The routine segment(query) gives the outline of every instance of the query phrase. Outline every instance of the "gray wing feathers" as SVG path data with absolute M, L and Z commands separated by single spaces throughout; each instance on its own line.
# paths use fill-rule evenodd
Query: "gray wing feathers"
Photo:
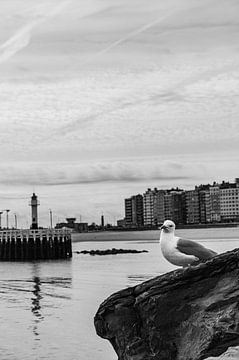
M 198 243 L 195 241 L 183 239 L 179 238 L 177 244 L 177 248 L 179 251 L 188 255 L 193 255 L 197 257 L 201 260 L 206 260 L 211 258 L 217 255 L 218 254 L 214 251 L 210 249 L 206 248 L 202 245 Z

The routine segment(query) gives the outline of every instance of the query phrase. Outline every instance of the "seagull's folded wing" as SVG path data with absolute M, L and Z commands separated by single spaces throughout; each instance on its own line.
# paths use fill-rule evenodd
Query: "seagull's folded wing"
M 177 242 L 177 248 L 179 251 L 188 255 L 193 255 L 197 257 L 202 260 L 210 259 L 211 258 L 217 255 L 217 253 L 210 249 L 205 248 L 204 246 L 200 244 L 195 241 L 184 239 L 179 238 Z

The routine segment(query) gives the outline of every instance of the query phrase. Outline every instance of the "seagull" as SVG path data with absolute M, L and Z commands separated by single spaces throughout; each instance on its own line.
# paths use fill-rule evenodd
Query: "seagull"
M 170 220 L 166 220 L 161 227 L 160 242 L 161 250 L 164 257 L 171 263 L 175 265 L 185 267 L 199 262 L 202 260 L 206 260 L 211 258 L 217 255 L 217 253 L 210 249 L 206 248 L 202 245 L 194 241 L 185 239 L 175 236 L 175 223 Z

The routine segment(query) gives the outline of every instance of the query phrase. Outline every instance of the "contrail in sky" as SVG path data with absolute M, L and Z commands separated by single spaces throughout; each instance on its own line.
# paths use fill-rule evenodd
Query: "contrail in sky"
M 33 20 L 19 30 L 11 37 L 0 46 L 0 64 L 8 60 L 17 53 L 24 48 L 27 47 L 30 42 L 31 38 L 31 30 L 48 19 L 48 18 L 53 17 L 62 11 L 73 0 L 68 0 L 61 3 L 56 7 L 52 9 L 46 14 L 41 16 L 34 20 Z
M 24 48 L 27 47 L 30 42 L 31 38 L 31 32 L 35 27 L 44 22 L 49 18 L 53 17 L 59 13 L 72 2 L 72 0 L 68 0 L 61 3 L 56 7 L 52 9 L 45 15 L 43 15 L 34 20 L 33 20 L 19 30 L 11 37 L 0 46 L 0 64 L 8 60 L 17 53 Z M 175 9 L 167 14 L 150 22 L 120 38 L 112 43 L 102 50 L 95 54 L 94 58 L 100 56 L 104 54 L 128 40 L 132 38 L 149 29 L 155 25 L 159 23 L 176 11 Z M 81 65 L 83 65 L 92 61 L 90 59 Z
M 169 12 L 163 16 L 159 17 L 148 23 L 138 28 L 117 40 L 113 42 L 109 45 L 94 55 L 94 59 L 93 57 L 87 60 L 81 64 L 81 66 L 89 64 L 91 61 L 95 60 L 95 58 L 104 54 L 121 44 L 130 39 L 140 34 L 156 25 L 164 20 L 177 11 L 179 9 L 173 9 L 175 10 Z M 135 103 L 128 103 L 128 102 L 121 105 L 114 105 L 109 109 L 106 112 L 105 110 L 97 112 L 96 113 L 92 115 L 86 116 L 84 120 L 90 120 L 91 118 L 95 118 L 100 115 L 105 113 L 109 113 L 118 109 L 120 109 L 127 106 L 131 106 Z M 79 120 L 72 121 L 68 124 L 67 125 L 60 128 L 60 133 L 64 128 L 64 131 L 68 132 L 73 130 L 73 128 L 77 126 L 77 124 L 81 123 L 83 119 L 79 119 Z
M 178 9 L 174 9 L 174 10 L 169 12 L 163 16 L 159 17 L 148 23 L 140 27 L 129 33 L 117 40 L 113 42 L 103 49 L 98 52 L 90 59 L 85 61 L 82 65 L 86 65 L 92 61 L 96 59 L 94 58 L 102 55 L 108 52 L 112 49 L 116 47 L 130 39 L 135 37 L 140 34 L 144 32 L 163 21 L 173 14 L 173 13 L 177 12 Z M 182 10 L 182 9 L 183 8 L 179 9 Z
M 35 26 L 36 22 L 36 21 L 30 23 L 22 28 L 10 38 L 3 44 L 0 47 L 0 63 L 2 63 L 6 61 L 16 54 L 19 51 L 28 45 L 31 37 L 30 34 L 31 29 Z
M 106 53 L 112 49 L 123 43 L 129 39 L 130 39 L 146 31 L 159 23 L 164 20 L 174 12 L 176 11 L 174 11 L 167 14 L 162 17 L 156 19 L 151 22 L 146 24 L 139 28 L 129 33 L 125 36 L 112 43 L 108 46 L 96 54 L 96 56 L 99 56 Z

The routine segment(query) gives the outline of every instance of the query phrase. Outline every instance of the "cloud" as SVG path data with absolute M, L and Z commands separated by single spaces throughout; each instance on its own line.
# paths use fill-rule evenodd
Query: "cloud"
M 16 54 L 18 52 L 27 46 L 28 46 L 31 37 L 30 32 L 31 30 L 34 26 L 35 22 L 27 25 L 18 31 L 10 38 L 3 44 L 0 47 L 0 63 L 2 63 L 6 61 Z
M 29 210 L 28 203 L 32 192 L 36 191 L 41 203 L 40 210 L 41 224 L 49 225 L 49 208 L 53 209 L 55 221 L 63 221 L 66 216 L 75 216 L 79 219 L 81 214 L 85 222 L 99 221 L 102 210 L 108 215 L 108 221 L 112 222 L 124 215 L 124 198 L 139 193 L 143 194 L 149 186 L 164 189 L 178 186 L 185 189 L 192 189 L 201 183 L 210 183 L 214 181 L 233 180 L 235 176 L 235 164 L 239 161 L 234 153 L 234 158 L 217 155 L 213 157 L 206 156 L 204 160 L 199 157 L 189 155 L 182 157 L 140 157 L 133 159 L 123 159 L 107 161 L 75 162 L 30 163 L 26 162 L 10 164 L 1 164 L 0 171 L 0 183 L 1 187 L 0 196 L 2 209 L 11 208 L 11 214 L 18 212 L 23 217 L 21 221 L 24 227 L 29 218 Z
M 34 163 L 22 163 L 13 166 L 7 165 L 1 165 L 0 170 L 0 183 L 7 185 L 31 186 L 60 185 L 88 184 L 107 183 L 123 183 L 153 181 L 184 180 L 191 177 L 191 169 L 186 165 L 172 161 L 161 161 L 158 159 L 152 159 L 141 158 L 129 160 L 130 159 L 97 162 L 71 163 L 42 163 L 38 164 Z
M 220 27 L 228 27 L 237 26 L 238 22 L 236 18 L 232 21 L 220 19 L 221 18 L 214 20 L 214 19 L 203 21 L 205 11 L 208 10 L 204 5 L 195 8 L 195 6 L 188 6 L 188 2 L 186 7 L 181 2 L 179 7 L 175 6 L 161 16 L 157 17 L 143 25 L 128 33 L 118 39 L 114 41 L 104 48 L 96 53 L 93 57 L 81 65 L 85 65 L 95 59 L 107 53 L 113 49 L 124 43 L 153 28 L 160 24 L 161 26 L 156 28 L 156 32 L 159 37 L 166 34 L 169 32 L 178 32 L 184 30 L 188 30 L 190 31 L 196 29 L 202 30 Z M 199 10 L 202 14 L 202 18 L 201 22 L 196 18 L 192 18 L 190 15 L 188 18 L 185 16 L 189 11 L 191 16 L 197 14 Z M 174 21 L 170 21 L 170 18 L 170 17 L 174 16 L 173 20 L 180 21 L 175 26 Z M 169 19 L 168 23 L 164 21 Z M 186 22 L 184 18 L 186 17 Z
M 29 45 L 31 38 L 31 34 L 32 30 L 43 22 L 50 18 L 55 16 L 59 13 L 63 11 L 64 8 L 70 4 L 71 0 L 67 0 L 52 8 L 47 12 L 37 16 L 37 18 L 32 20 L 26 25 L 16 31 L 16 33 L 3 43 L 0 47 L 0 64 L 8 60 L 12 57 L 17 53 Z
M 152 21 L 149 22 L 129 33 L 115 41 L 95 54 L 94 59 L 95 61 L 95 57 L 98 57 L 104 54 L 105 54 L 111 50 L 122 44 L 130 39 L 131 39 L 148 30 L 161 22 L 166 19 L 171 15 L 177 11 L 174 9 L 169 12 L 158 18 L 158 17 Z

